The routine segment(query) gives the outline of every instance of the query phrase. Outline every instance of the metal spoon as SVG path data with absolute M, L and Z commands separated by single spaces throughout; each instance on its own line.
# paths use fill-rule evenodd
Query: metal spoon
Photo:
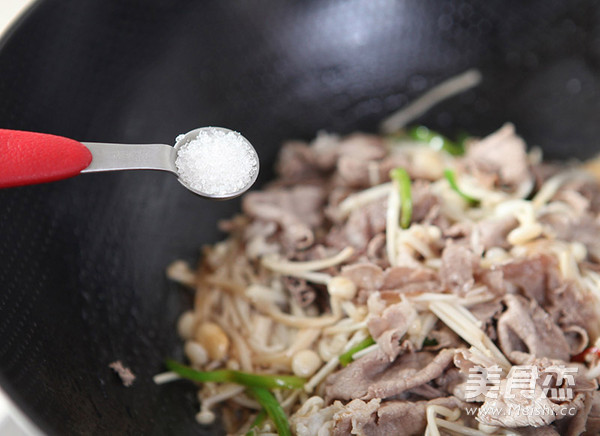
M 199 191 L 182 180 L 175 164 L 178 152 L 181 147 L 196 138 L 201 131 L 220 131 L 226 133 L 233 132 L 229 129 L 217 127 L 203 127 L 189 132 L 178 139 L 174 147 L 163 144 L 143 144 L 83 143 L 59 136 L 28 132 L 0 129 L 0 188 L 26 185 L 58 180 L 85 173 L 125 170 L 157 170 L 169 172 L 177 176 L 180 183 L 194 193 L 207 198 L 218 199 L 229 199 L 241 195 L 253 185 L 258 175 L 258 167 L 246 186 L 236 191 L 217 195 Z M 256 151 L 248 141 L 242 137 L 250 147 L 258 166 L 258 158 Z

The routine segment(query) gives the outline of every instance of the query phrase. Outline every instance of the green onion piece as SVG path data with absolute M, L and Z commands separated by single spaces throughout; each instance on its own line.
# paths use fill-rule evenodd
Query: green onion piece
M 428 338 L 426 337 L 423 342 L 422 346 L 424 347 L 431 346 L 435 346 L 439 344 L 437 340 L 434 338 Z
M 280 436 L 291 436 L 291 432 L 288 420 L 281 406 L 273 395 L 266 389 L 261 387 L 249 386 L 248 391 L 253 395 L 269 416 L 273 422 Z
M 375 340 L 369 336 L 358 344 L 353 347 L 346 352 L 339 356 L 339 361 L 342 366 L 346 366 L 353 361 L 353 355 L 358 352 L 374 344 L 375 344 Z
M 258 433 L 256 433 L 256 429 L 261 426 L 264 422 L 267 416 L 267 412 L 264 408 L 259 411 L 256 417 L 253 421 L 250 427 L 250 429 L 246 434 L 246 436 L 254 436 Z
M 454 171 L 449 169 L 444 170 L 444 175 L 452 189 L 471 205 L 474 206 L 480 202 L 478 200 L 466 194 L 458 187 L 455 176 Z
M 306 380 L 299 377 L 287 375 L 263 375 L 231 370 L 199 371 L 169 359 L 166 363 L 167 368 L 184 378 L 199 382 L 227 382 L 234 383 L 249 387 L 258 387 L 267 389 L 282 388 L 302 388 Z
M 410 137 L 415 140 L 428 143 L 432 147 L 439 150 L 443 150 L 454 156 L 459 156 L 465 153 L 464 145 L 453 142 L 444 136 L 423 126 L 419 126 L 409 129 L 407 133 Z
M 282 388 L 302 388 L 307 380 L 303 378 L 287 375 L 262 375 L 249 373 L 238 371 L 230 371 L 233 373 L 233 377 L 232 381 L 238 384 L 246 386 L 253 386 L 262 387 L 267 389 Z
M 400 225 L 404 229 L 408 228 L 410 225 L 412 214 L 412 205 L 411 182 L 410 177 L 405 169 L 401 168 L 397 168 L 390 171 L 390 177 L 396 182 L 397 182 L 400 195 L 401 211 Z

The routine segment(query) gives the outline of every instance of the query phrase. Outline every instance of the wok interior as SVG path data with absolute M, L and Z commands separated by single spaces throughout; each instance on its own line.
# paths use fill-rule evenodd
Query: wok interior
M 190 0 L 145 2 L 93 0 L 40 1 L 4 42 L 0 56 L 0 127 L 60 134 L 85 141 L 173 143 L 176 135 L 200 126 L 222 125 L 242 132 L 258 150 L 263 170 L 258 183 L 268 182 L 279 145 L 286 138 L 309 139 L 320 129 L 344 133 L 356 130 L 374 131 L 379 120 L 443 79 L 475 66 L 484 73 L 483 85 L 432 110 L 420 122 L 451 135 L 463 129 L 474 134 L 488 133 L 508 119 L 531 144 L 540 145 L 550 158 L 588 157 L 597 151 L 600 105 L 600 60 L 598 15 L 591 2 L 546 2 L 526 4 L 497 1 L 475 4 L 466 1 L 425 3 L 374 1 L 304 2 L 246 1 L 194 2 Z M 182 357 L 175 329 L 176 316 L 191 303 L 191 294 L 165 280 L 164 269 L 175 258 L 197 259 L 198 246 L 221 238 L 216 222 L 238 211 L 239 201 L 207 202 L 182 189 L 174 178 L 151 172 L 86 175 L 71 181 L 0 191 L 0 337 L 0 379 L 2 386 L 45 431 L 62 434 L 77 433 L 198 434 L 201 430 L 194 420 L 195 388 L 184 382 L 156 387 L 150 377 L 161 370 L 164 357 Z M 139 376 L 132 388 L 125 389 L 107 365 L 119 358 Z

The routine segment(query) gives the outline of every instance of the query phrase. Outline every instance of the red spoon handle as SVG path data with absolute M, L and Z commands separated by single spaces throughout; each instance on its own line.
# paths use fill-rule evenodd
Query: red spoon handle
M 92 154 L 84 145 L 77 141 L 59 136 L 23 131 L 0 129 L 0 188 L 20 186 L 54 181 L 72 177 L 78 174 L 89 165 L 92 159 Z

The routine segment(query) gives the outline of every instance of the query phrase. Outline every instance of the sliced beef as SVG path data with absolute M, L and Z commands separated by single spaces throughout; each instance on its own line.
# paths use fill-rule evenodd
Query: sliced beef
M 467 240 L 467 239 L 471 234 L 472 227 L 469 223 L 463 222 L 457 222 L 443 230 L 443 235 L 445 238 L 449 238 L 455 241 L 459 241 L 463 242 Z
M 568 411 L 568 415 L 555 423 L 560 435 L 576 436 L 583 434 L 587 428 L 586 424 L 592 407 L 593 393 L 589 392 L 584 395 L 583 401 L 575 405 Z
M 548 312 L 563 330 L 572 347 L 572 354 L 579 354 L 575 351 L 581 347 L 587 345 L 588 336 L 588 332 L 594 337 L 600 333 L 600 319 L 597 314 L 595 297 L 588 290 L 583 290 L 575 283 L 565 283 L 548 294 L 549 303 L 545 307 Z
M 385 157 L 388 153 L 383 139 L 379 136 L 362 133 L 354 133 L 343 138 L 339 144 L 338 151 L 340 156 L 356 158 L 356 159 L 364 161 L 379 160 Z
M 559 326 L 555 324 L 549 314 L 542 309 L 535 301 L 526 299 L 520 296 L 507 294 L 504 299 L 507 309 L 500 317 L 498 321 L 497 331 L 500 346 L 505 355 L 509 355 L 512 351 L 523 351 L 540 357 L 545 356 L 569 361 L 569 344 Z
M 469 311 L 479 320 L 483 323 L 487 323 L 492 322 L 495 317 L 502 311 L 503 307 L 499 300 L 494 300 L 486 302 L 477 304 L 469 308 Z
M 290 141 L 283 145 L 279 154 L 276 167 L 276 172 L 281 179 L 289 183 L 298 183 L 313 177 L 318 177 L 320 173 L 315 161 L 315 153 L 307 144 L 299 141 Z
M 540 217 L 539 221 L 550 229 L 557 239 L 574 242 L 580 242 L 586 246 L 590 258 L 595 261 L 600 261 L 600 240 L 597 236 L 600 232 L 600 223 L 595 215 L 588 213 L 572 216 L 562 213 L 548 213 Z
M 367 245 L 366 254 L 369 261 L 380 267 L 384 268 L 389 266 L 389 262 L 385 248 L 386 240 L 385 233 L 382 232 L 377 234 L 371 239 Z
M 482 330 L 493 340 L 497 339 L 497 333 L 495 327 L 496 322 L 503 309 L 500 299 L 496 299 L 491 301 L 475 305 L 469 308 L 470 312 L 481 322 Z
M 342 230 L 343 242 L 343 246 L 351 246 L 359 251 L 365 250 L 368 243 L 374 234 L 369 221 L 369 215 L 366 208 L 361 208 L 351 212 Z
M 427 423 L 426 410 L 428 405 L 440 405 L 452 409 L 461 407 L 462 403 L 454 397 L 444 397 L 429 401 L 386 401 L 379 403 L 379 400 L 372 400 L 367 403 L 361 400 L 354 400 L 347 405 L 344 411 L 338 412 L 335 416 L 333 435 L 338 436 L 353 434 L 373 436 L 385 436 L 395 434 L 400 434 L 408 436 L 424 434 Z
M 310 145 L 311 152 L 313 153 L 313 160 L 315 165 L 321 170 L 329 172 L 334 170 L 339 156 L 339 148 L 341 139 L 338 135 L 320 131 Z
M 427 338 L 435 343 L 424 347 L 425 351 L 431 351 L 440 350 L 446 348 L 460 348 L 464 346 L 464 343 L 460 337 L 443 324 L 440 328 L 437 328 L 428 333 Z
M 467 245 L 449 242 L 442 253 L 442 264 L 440 272 L 441 281 L 444 286 L 451 291 L 460 295 L 464 295 L 474 285 L 474 272 L 478 262 L 477 258 Z
M 565 326 L 573 324 L 584 328 L 594 334 L 598 334 L 598 316 L 595 310 L 595 298 L 587 291 L 582 290 L 575 283 L 570 283 L 555 290 L 551 297 L 551 304 L 548 309 L 551 313 L 556 314 L 559 323 Z
M 297 182 L 304 181 L 311 176 L 326 174 L 335 168 L 340 159 L 349 158 L 361 161 L 379 160 L 386 156 L 386 151 L 381 138 L 373 135 L 359 134 L 354 134 L 341 138 L 336 135 L 320 132 L 310 145 L 299 141 L 289 141 L 284 144 L 278 157 L 276 168 L 279 180 Z
M 294 435 L 299 436 L 310 436 L 330 434 L 334 415 L 338 412 L 344 410 L 344 406 L 340 401 L 336 401 L 332 404 L 326 407 L 323 399 L 319 397 L 311 397 L 301 405 L 299 409 L 290 417 L 290 426 Z
M 333 418 L 333 435 L 368 434 L 364 431 L 364 427 L 376 420 L 378 410 L 381 403 L 381 399 L 373 399 L 367 402 L 357 399 L 345 405 L 343 409 L 335 414 Z
M 546 397 L 540 385 L 536 384 L 534 390 L 516 388 L 510 390 L 511 395 L 499 395 L 498 399 L 487 398 L 479 410 L 477 420 L 483 424 L 507 427 L 523 427 L 527 426 L 536 427 L 544 426 L 553 423 L 559 435 L 581 435 L 582 424 L 580 414 L 586 414 L 586 399 L 592 396 L 588 394 L 576 393 L 572 400 L 561 403 L 552 402 Z M 512 413 L 491 414 L 481 412 L 490 409 L 513 411 Z M 506 392 L 509 382 L 507 378 L 500 382 L 500 392 Z
M 356 399 L 388 398 L 399 394 L 428 382 L 440 376 L 452 361 L 455 350 L 451 349 L 444 349 L 438 353 L 420 352 L 401 355 L 396 361 L 390 364 L 388 357 L 381 349 L 368 354 L 328 377 L 325 389 L 327 401 L 335 399 L 347 400 Z
M 435 383 L 441 391 L 445 393 L 445 395 L 453 395 L 459 398 L 464 399 L 464 395 L 462 387 L 468 380 L 467 376 L 461 372 L 458 368 L 451 368 L 446 371 L 439 377 L 435 379 Z
M 369 165 L 373 161 L 367 161 L 351 156 L 341 156 L 337 163 L 337 173 L 339 177 L 339 183 L 346 186 L 356 189 L 365 189 L 371 185 L 369 175 Z
M 400 289 L 410 284 L 432 282 L 438 283 L 437 274 L 432 270 L 424 268 L 396 267 L 392 267 L 384 270 L 383 281 L 380 289 Z
M 387 355 L 390 362 L 394 360 L 398 355 L 401 349 L 401 345 L 400 341 L 417 317 L 417 312 L 411 304 L 407 302 L 401 302 L 387 307 L 380 315 L 369 317 L 367 324 L 368 329 L 371 335 L 379 345 L 381 350 Z
M 534 188 L 536 192 L 540 190 L 544 183 L 552 177 L 556 175 L 560 172 L 564 170 L 564 166 L 555 163 L 541 162 L 531 166 L 530 170 L 534 178 L 535 183 Z
M 499 391 L 496 398 L 489 394 L 487 395 L 483 404 L 480 408 L 477 416 L 477 420 L 484 424 L 511 428 L 529 426 L 538 427 L 548 425 L 556 420 L 556 405 L 546 398 L 540 385 L 536 384 L 531 391 L 529 387 L 521 388 L 518 383 L 512 382 L 512 388 L 507 378 L 501 380 L 499 387 Z M 532 413 L 519 412 L 526 410 L 536 410 L 538 413 Z M 489 413 L 490 410 L 499 410 L 504 413 Z
M 560 281 L 558 268 L 556 259 L 548 255 L 540 255 L 535 257 L 516 260 L 501 267 L 504 280 L 511 284 L 524 295 L 535 300 L 539 304 L 543 306 L 548 303 L 548 295 L 549 291 L 560 286 Z
M 411 389 L 402 394 L 399 398 L 406 398 L 412 400 L 419 399 L 430 400 L 446 396 L 447 393 L 432 384 L 426 383 Z
M 414 294 L 432 292 L 441 292 L 441 286 L 439 282 L 435 281 L 427 281 L 425 282 L 416 282 L 405 285 L 400 288 L 389 290 L 382 290 L 381 294 L 384 299 L 388 299 L 393 301 L 398 299 L 400 294 Z
M 476 228 L 479 233 L 480 242 L 484 250 L 487 250 L 494 247 L 498 247 L 506 249 L 510 247 L 510 244 L 507 240 L 508 233 L 518 226 L 518 221 L 513 217 L 509 215 L 501 218 L 491 218 L 482 220 L 476 224 Z
M 562 327 L 563 332 L 569 344 L 570 350 L 570 355 L 575 355 L 579 354 L 585 350 L 588 346 L 590 342 L 588 333 L 585 329 L 577 325 L 571 325 L 566 327 Z
M 368 244 L 374 236 L 384 231 L 386 226 L 385 218 L 386 212 L 387 199 L 386 198 L 374 201 L 363 207 L 352 211 L 345 222 L 338 227 L 334 227 L 327 235 L 325 239 L 329 245 L 340 248 L 344 248 L 349 245 L 355 248 L 359 252 L 365 252 Z
M 454 358 L 454 364 L 463 374 L 468 375 L 470 370 L 476 367 L 489 368 L 498 365 L 496 361 L 480 352 L 476 352 L 472 349 L 460 349 L 456 351 Z
M 410 435 L 415 435 L 422 434 L 426 424 L 426 418 L 425 414 L 427 402 L 412 402 L 392 401 L 383 403 L 376 412 L 376 417 L 361 425 L 357 429 L 359 435 L 361 430 L 366 435 L 377 435 L 386 436 L 398 432 L 398 429 L 402 429 L 403 434 Z
M 381 138 L 372 135 L 358 134 L 347 136 L 342 140 L 339 146 L 339 157 L 337 163 L 337 174 L 340 184 L 354 188 L 366 188 L 372 185 L 369 170 L 369 165 L 375 165 L 377 172 L 377 183 L 381 183 L 381 177 L 379 171 L 379 160 L 385 157 L 387 153 Z
M 598 384 L 595 380 L 591 380 L 586 377 L 587 369 L 583 364 L 568 362 L 557 359 L 551 359 L 546 357 L 538 358 L 529 354 L 514 351 L 510 356 L 511 360 L 517 364 L 526 367 L 535 367 L 538 372 L 537 383 L 546 388 L 545 395 L 554 405 L 554 410 L 556 417 L 555 425 L 560 434 L 569 435 L 578 435 L 583 433 L 585 429 L 596 429 L 593 417 L 594 398 L 598 392 Z M 564 398 L 554 390 L 558 388 L 569 389 L 570 392 L 564 391 Z M 558 375 L 562 373 L 562 378 Z
M 561 192 L 566 191 L 576 192 L 582 196 L 587 200 L 587 210 L 594 214 L 598 214 L 600 211 L 600 185 L 597 179 L 592 177 L 577 177 L 566 182 L 559 190 L 560 191 L 556 194 L 560 196 Z
M 560 201 L 564 203 L 569 207 L 570 211 L 576 215 L 581 215 L 588 211 L 590 207 L 590 201 L 584 196 L 576 190 L 566 189 L 568 190 L 559 190 L 556 194 L 552 199 L 552 201 Z
M 534 300 L 550 314 L 553 321 L 561 327 L 571 347 L 571 354 L 577 354 L 577 350 L 586 345 L 588 337 L 587 332 L 594 334 L 600 333 L 600 321 L 596 315 L 594 298 L 586 291 L 580 289 L 576 283 L 565 282 L 561 279 L 556 258 L 548 255 L 539 255 L 529 258 L 516 260 L 501 267 L 502 277 L 497 283 L 502 283 L 509 293 L 517 291 Z
M 554 371 L 558 368 L 568 368 L 573 377 L 574 384 L 570 386 L 575 393 L 584 393 L 593 392 L 598 389 L 598 382 L 594 379 L 589 379 L 586 377 L 587 369 L 584 365 L 580 363 L 564 361 L 559 359 L 554 359 L 546 357 L 537 357 L 528 353 L 518 352 L 514 352 L 509 355 L 512 362 L 518 365 L 537 366 L 541 379 L 547 373 L 552 375 L 556 375 Z M 553 376 L 553 384 L 557 378 Z
M 505 124 L 502 128 L 468 148 L 466 156 L 467 165 L 476 173 L 495 177 L 499 186 L 507 186 L 514 189 L 531 178 L 529 170 L 525 143 L 520 137 L 516 135 L 513 124 Z
M 276 222 L 282 230 L 283 236 L 283 244 L 290 249 L 305 248 L 313 244 L 314 238 L 313 229 L 321 224 L 323 219 L 322 207 L 325 196 L 323 188 L 316 186 L 299 185 L 289 189 L 273 189 L 265 191 L 253 191 L 244 196 L 242 204 L 243 211 L 252 218 Z
M 381 293 L 383 297 L 392 299 L 398 298 L 398 294 L 406 294 L 426 292 L 441 292 L 443 289 L 436 272 L 430 269 L 422 267 L 405 267 L 396 266 L 384 270 L 383 282 L 381 286 Z
M 342 215 L 339 210 L 337 210 L 339 206 L 348 196 L 352 195 L 355 191 L 349 188 L 341 186 L 332 186 L 328 194 L 327 203 L 325 212 L 327 217 L 332 221 L 336 223 L 342 221 L 345 217 L 345 215 Z
M 493 293 L 498 296 L 503 296 L 507 291 L 507 287 L 508 283 L 504 280 L 504 276 L 501 267 L 502 266 L 493 265 L 489 268 L 479 270 L 476 276 L 478 282 L 484 285 Z
M 430 183 L 421 180 L 417 180 L 411 185 L 411 190 L 413 206 L 411 218 L 412 222 L 419 223 L 424 221 L 431 222 L 436 218 L 439 213 L 439 208 L 435 208 L 439 203 L 439 199 L 432 191 Z
M 358 289 L 376 290 L 381 288 L 384 278 L 383 270 L 378 266 L 371 263 L 363 262 L 365 263 L 358 263 L 342 267 L 341 271 L 341 275 L 351 280 L 355 284 Z
M 491 374 L 498 375 L 499 367 L 496 361 L 480 352 L 470 349 L 460 349 L 455 353 L 454 360 L 454 364 L 462 376 L 466 379 L 465 382 L 455 385 L 452 393 L 458 397 L 469 402 L 483 402 L 487 393 L 491 388 L 491 384 L 486 386 L 481 386 L 480 391 L 475 392 L 472 385 L 469 385 L 469 378 L 472 377 L 472 371 L 483 374 L 486 379 L 491 379 Z

